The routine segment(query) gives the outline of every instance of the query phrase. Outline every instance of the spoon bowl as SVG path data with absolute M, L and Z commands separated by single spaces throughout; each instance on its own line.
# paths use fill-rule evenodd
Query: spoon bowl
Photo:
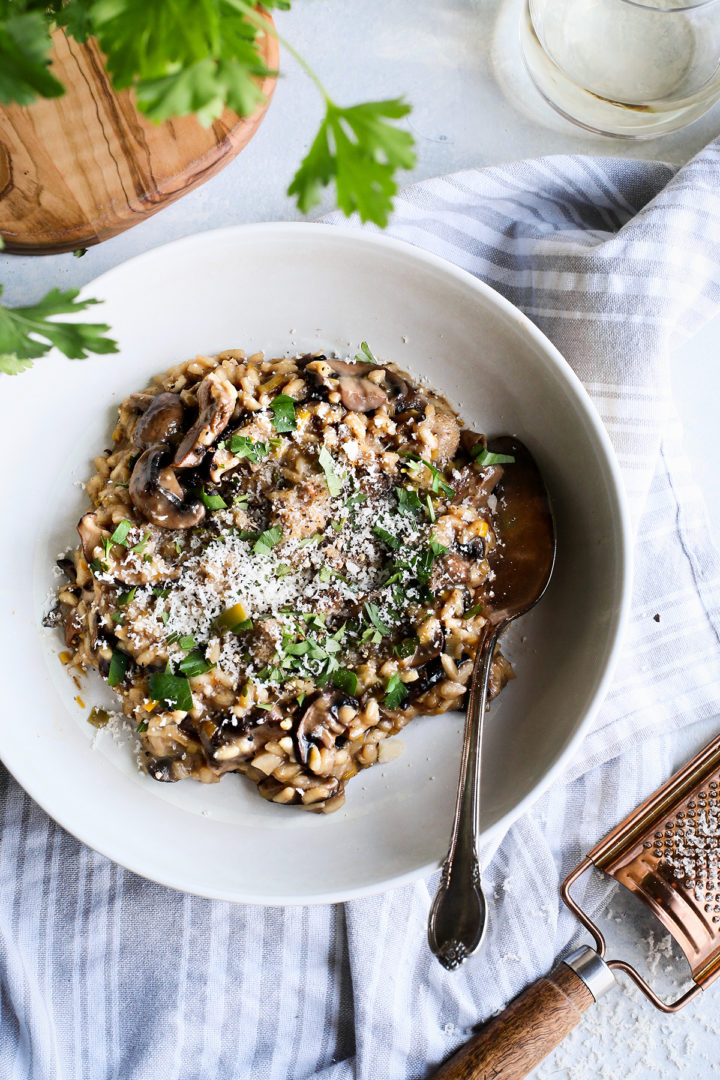
M 487 908 L 483 892 L 477 850 L 481 746 L 490 669 L 497 642 L 508 625 L 536 605 L 548 587 L 555 561 L 556 541 L 553 513 L 545 483 L 532 455 L 522 442 L 508 435 L 488 441 L 488 451 L 507 459 L 494 490 L 495 506 L 493 513 L 497 543 L 488 556 L 491 586 L 487 596 L 490 603 L 484 635 L 479 643 L 473 667 L 463 743 L 458 791 L 449 849 L 442 868 L 441 880 L 430 911 L 428 929 L 429 946 L 442 965 L 452 971 L 479 948 L 487 925 Z

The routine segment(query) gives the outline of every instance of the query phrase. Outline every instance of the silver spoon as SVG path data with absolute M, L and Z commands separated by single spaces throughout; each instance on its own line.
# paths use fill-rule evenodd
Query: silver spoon
M 508 624 L 534 606 L 547 588 L 554 564 L 556 543 L 553 515 L 544 481 L 529 451 L 519 440 L 504 435 L 488 442 L 489 451 L 514 457 L 514 463 L 505 464 L 503 475 L 494 490 L 497 500 L 495 529 L 500 541 L 487 557 L 494 575 L 492 603 L 485 630 L 475 658 L 466 717 L 458 790 L 448 855 L 443 864 L 440 884 L 430 911 L 427 936 L 431 950 L 446 969 L 455 969 L 479 948 L 486 929 L 487 913 L 476 846 L 479 817 L 480 757 L 489 675 L 495 646 Z

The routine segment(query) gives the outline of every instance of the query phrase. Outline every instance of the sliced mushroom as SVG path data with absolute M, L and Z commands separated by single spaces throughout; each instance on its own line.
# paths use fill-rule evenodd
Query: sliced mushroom
M 322 691 L 309 700 L 294 732 L 297 757 L 301 763 L 306 764 L 311 746 L 320 745 L 329 748 L 334 746 L 335 738 L 344 732 L 344 726 L 338 719 L 338 708 L 343 696 L 333 691 Z
M 95 549 L 102 544 L 103 539 L 106 535 L 97 523 L 95 512 L 87 512 L 80 520 L 77 526 L 77 530 L 80 537 L 82 548 L 85 559 L 89 563 L 93 561 Z
M 342 402 L 346 409 L 357 412 L 370 412 L 382 406 L 388 400 L 385 390 L 367 378 L 360 378 L 348 375 L 342 375 L 339 381 L 339 390 Z
M 396 414 L 404 412 L 413 411 L 423 414 L 428 403 L 428 397 L 423 393 L 421 388 L 410 384 L 399 374 L 388 368 L 385 373 L 388 386 L 388 393 Z
M 418 645 L 409 662 L 409 666 L 413 668 L 418 668 L 427 664 L 432 660 L 439 656 L 443 650 L 445 641 L 445 634 L 442 627 L 439 623 L 432 638 L 428 641 Z
M 460 428 L 454 417 L 448 413 L 436 408 L 435 414 L 430 423 L 431 430 L 437 440 L 436 461 L 447 462 L 454 457 L 457 451 L 460 440 Z
M 184 408 L 178 394 L 164 392 L 150 399 L 148 406 L 138 420 L 133 433 L 133 442 L 137 447 L 145 449 L 156 444 L 164 442 L 182 430 L 184 415 Z
M 219 367 L 211 372 L 200 383 L 197 394 L 199 413 L 198 419 L 182 440 L 176 451 L 174 463 L 179 468 L 195 467 L 201 461 L 205 451 L 225 428 L 231 419 L 237 398 L 237 390 Z
M 133 504 L 146 520 L 165 529 L 186 529 L 198 524 L 205 517 L 205 508 L 202 502 L 194 497 L 188 498 L 181 486 L 173 468 L 169 466 L 170 452 L 163 444 L 146 449 L 135 464 L 129 483 L 129 494 Z
M 82 617 L 79 613 L 76 606 L 71 608 L 67 608 L 62 619 L 65 643 L 68 647 L 72 646 L 79 636 L 82 630 Z
M 317 357 L 313 359 L 321 359 L 336 373 L 342 376 L 364 376 L 373 371 L 384 370 L 379 365 L 368 362 L 349 362 L 333 358 Z
M 77 573 L 74 560 L 68 557 L 62 557 L 56 560 L 57 567 L 63 572 L 70 582 L 74 584 L 77 579 Z
M 400 710 L 407 708 L 410 703 L 414 705 L 418 698 L 432 688 L 446 676 L 441 660 L 438 655 L 419 669 L 419 679 L 407 684 L 408 696 L 399 706 Z
M 488 505 L 488 500 L 503 474 L 502 466 L 490 466 L 480 472 L 471 465 L 466 465 L 453 474 L 452 485 L 455 491 L 455 495 L 451 502 L 456 505 L 469 502 L 478 510 L 484 509 Z

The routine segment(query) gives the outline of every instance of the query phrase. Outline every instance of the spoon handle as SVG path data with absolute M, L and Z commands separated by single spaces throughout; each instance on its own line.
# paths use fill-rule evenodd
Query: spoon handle
M 430 948 L 444 967 L 451 971 L 462 963 L 480 946 L 486 923 L 486 906 L 482 890 L 481 875 L 476 846 L 479 799 L 481 745 L 491 663 L 500 628 L 485 638 L 476 656 L 472 676 L 464 733 L 459 781 L 449 850 L 443 865 L 441 879 L 429 916 L 428 937 Z

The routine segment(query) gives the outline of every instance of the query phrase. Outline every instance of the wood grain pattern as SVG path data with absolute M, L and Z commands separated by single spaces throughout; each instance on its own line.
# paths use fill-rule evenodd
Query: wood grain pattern
M 474 1038 L 462 1047 L 434 1075 L 434 1080 L 523 1080 L 577 1025 L 583 1013 L 595 1000 L 586 985 L 572 969 L 561 963 L 550 975 L 536 982 L 510 1003 L 503 1013 L 489 1021 Z
M 275 84 L 275 78 L 266 77 L 261 86 L 267 100 L 252 116 L 243 119 L 228 109 L 208 128 L 203 128 L 193 115 L 155 125 L 136 110 L 130 90 L 116 93 L 110 85 L 98 47 L 93 40 L 82 46 L 59 31 L 53 35 L 53 71 L 68 91 L 62 98 L 38 101 L 29 107 L 10 106 L 0 109 L 0 232 L 8 252 L 39 254 L 66 252 L 98 243 L 136 224 L 213 176 L 239 153 L 259 127 Z M 277 70 L 278 52 L 276 39 L 268 33 L 260 39 L 266 64 L 272 70 Z

